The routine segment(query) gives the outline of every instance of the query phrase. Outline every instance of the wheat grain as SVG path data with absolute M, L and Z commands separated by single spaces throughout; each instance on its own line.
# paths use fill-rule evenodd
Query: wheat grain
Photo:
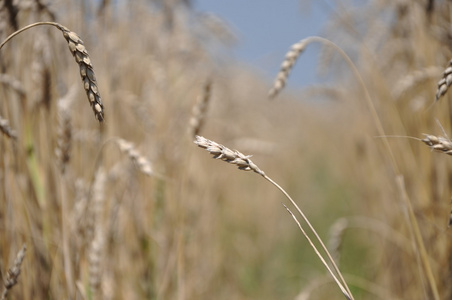
M 16 132 L 10 127 L 9 122 L 8 120 L 3 118 L 0 115 L 0 131 L 11 139 L 16 140 L 17 138 Z
M 19 275 L 20 275 L 21 269 L 21 265 L 25 256 L 26 250 L 26 245 L 25 244 L 17 254 L 13 267 L 10 268 L 7 274 L 7 275 L 6 279 L 4 283 L 4 287 L 5 287 L 3 291 L 1 300 L 5 300 L 7 296 L 9 291 L 13 286 L 17 284 Z
M 211 96 L 211 88 L 212 82 L 209 80 L 207 80 L 204 85 L 202 93 L 198 97 L 194 106 L 192 110 L 192 115 L 189 122 L 189 133 L 193 138 L 200 133 L 201 129 L 203 128 L 207 106 Z
M 444 153 L 450 155 L 452 155 L 452 143 L 449 139 L 442 137 L 438 137 L 433 135 L 425 134 L 425 138 L 421 140 L 423 142 L 433 150 Z
M 441 97 L 445 95 L 448 90 L 449 87 L 452 83 L 452 60 L 449 61 L 449 66 L 444 70 L 443 75 L 441 79 L 438 83 L 437 85 L 437 89 L 435 99 L 435 101 L 438 101 Z
M 77 34 L 61 24 L 53 22 L 38 22 L 29 25 L 15 32 L 6 38 L 0 45 L 0 49 L 12 38 L 22 32 L 33 27 L 43 25 L 49 25 L 58 28 L 63 34 L 68 44 L 70 50 L 80 68 L 80 73 L 85 90 L 90 104 L 97 120 L 101 123 L 104 119 L 104 112 L 103 105 L 97 85 L 97 83 L 93 67 L 90 58 L 82 40 Z
M 305 49 L 308 43 L 307 39 L 304 39 L 291 46 L 290 50 L 286 55 L 284 60 L 281 65 L 279 73 L 277 75 L 273 85 L 268 94 L 270 98 L 274 98 L 282 89 L 285 85 L 288 77 L 299 56 Z

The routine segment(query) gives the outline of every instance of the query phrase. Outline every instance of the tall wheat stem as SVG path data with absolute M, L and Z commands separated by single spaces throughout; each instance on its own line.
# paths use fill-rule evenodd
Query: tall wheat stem
M 423 265 L 425 269 L 429 283 L 431 289 L 435 300 L 440 300 L 439 294 L 436 283 L 427 254 L 422 236 L 420 232 L 419 225 L 415 216 L 411 202 L 406 192 L 404 181 L 387 138 L 383 137 L 384 144 L 388 151 L 393 168 L 397 185 L 404 191 L 405 191 L 402 198 L 408 209 L 410 222 L 409 223 L 412 227 L 417 244 L 420 250 Z M 346 53 L 334 43 L 325 38 L 317 37 L 309 37 L 314 41 L 318 41 L 328 45 L 337 50 L 351 68 L 355 77 L 357 79 L 365 94 L 365 98 L 375 124 L 379 135 L 386 136 L 383 127 L 368 90 L 359 72 L 354 64 Z
M 402 175 L 401 174 L 393 153 L 385 134 L 383 127 L 372 99 L 368 90 L 357 68 L 347 54 L 337 45 L 328 39 L 316 36 L 312 36 L 302 40 L 298 43 L 294 45 L 283 63 L 282 68 L 275 82 L 275 85 L 270 92 L 270 97 L 274 97 L 284 85 L 288 75 L 296 60 L 301 53 L 310 42 L 319 42 L 335 49 L 343 58 L 351 69 L 355 78 L 356 78 L 365 95 L 365 99 L 379 135 L 383 137 L 383 141 L 389 155 L 397 184 L 404 184 L 403 179 L 400 183 L 398 178 Z M 419 225 L 418 225 L 411 202 L 407 194 L 402 197 L 405 204 L 408 209 L 409 219 L 408 225 L 412 227 L 416 243 L 419 247 L 423 265 L 427 274 L 427 278 L 435 300 L 439 300 L 439 294 L 437 289 L 436 282 L 432 272 L 430 263 L 427 256 L 424 242 L 420 233 Z M 404 186 L 402 190 L 406 190 Z
M 296 203 L 284 189 L 278 184 L 265 174 L 264 173 L 263 177 L 272 184 L 276 187 L 286 196 L 302 217 L 319 242 L 321 246 L 325 252 L 339 277 L 343 285 L 341 284 L 335 276 L 332 276 L 344 294 L 347 298 L 352 300 L 354 299 L 350 290 L 349 289 L 347 284 L 335 262 L 318 234 L 310 222 L 302 211 Z M 330 269 L 328 265 L 316 248 L 308 236 L 304 231 L 300 224 L 291 211 L 286 207 L 286 208 L 292 216 L 305 237 L 311 245 L 315 252 L 330 273 L 333 274 Z

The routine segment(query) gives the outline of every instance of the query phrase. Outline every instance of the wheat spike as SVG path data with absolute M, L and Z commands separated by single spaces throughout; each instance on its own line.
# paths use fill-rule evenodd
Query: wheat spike
M 104 119 L 104 115 L 103 106 L 98 88 L 96 79 L 92 64 L 86 49 L 83 42 L 80 38 L 76 33 L 71 31 L 67 28 L 61 25 L 60 25 L 59 29 L 62 31 L 64 36 L 68 43 L 69 48 L 80 68 L 80 73 L 88 99 L 96 117 L 99 122 L 102 122 Z
M 0 74 L 0 83 L 1 83 L 10 87 L 21 97 L 25 97 L 26 93 L 22 83 L 20 81 L 13 77 L 7 74 Z
M 415 87 L 424 82 L 432 78 L 437 76 L 437 74 L 441 70 L 437 67 L 432 66 L 430 67 L 419 70 L 416 70 L 404 77 L 396 83 L 393 90 L 392 89 L 392 94 L 395 99 L 398 99 L 407 92 L 411 90 Z
M 236 150 L 232 150 L 222 145 L 201 136 L 196 136 L 194 143 L 200 147 L 205 149 L 212 154 L 213 154 L 215 159 L 220 159 L 229 163 L 237 165 L 240 170 L 250 171 L 251 170 L 265 177 L 265 173 L 256 166 L 250 159 L 251 155 L 245 155 L 240 152 Z
M 92 217 L 94 236 L 90 246 L 88 257 L 89 265 L 89 281 L 91 290 L 95 297 L 100 285 L 102 273 L 101 266 L 102 253 L 104 246 L 104 238 L 105 240 L 103 225 L 104 227 L 103 216 L 105 209 L 105 187 L 107 179 L 106 174 L 101 166 L 96 173 L 93 186 L 92 205 L 93 214 Z
M 211 88 L 212 82 L 209 80 L 207 80 L 204 85 L 202 94 L 198 96 L 195 104 L 192 110 L 192 116 L 189 122 L 189 131 L 191 136 L 194 137 L 199 134 L 203 127 L 207 106 L 211 96 Z
M 33 27 L 43 25 L 49 25 L 58 28 L 63 34 L 68 44 L 70 50 L 80 68 L 80 73 L 88 99 L 97 120 L 101 123 L 104 119 L 104 110 L 99 91 L 98 90 L 96 78 L 90 58 L 83 42 L 77 34 L 61 24 L 53 22 L 38 22 L 29 25 L 15 32 L 6 38 L 0 45 L 0 49 L 12 38 L 22 32 Z
M 425 138 L 420 141 L 424 142 L 427 145 L 432 149 L 436 151 L 444 153 L 450 155 L 452 155 L 452 143 L 449 139 L 442 137 L 438 137 L 433 135 L 425 134 Z
M 9 122 L 8 120 L 3 118 L 0 115 L 0 131 L 11 139 L 16 140 L 17 138 L 16 132 L 10 127 Z
M 293 45 L 292 45 L 289 51 L 286 55 L 284 60 L 281 65 L 279 73 L 277 75 L 273 85 L 268 94 L 269 98 L 274 98 L 282 89 L 285 85 L 288 77 L 299 56 L 305 49 L 308 43 L 306 39 L 304 39 Z
M 21 270 L 20 270 L 26 251 L 26 245 L 24 245 L 21 249 L 17 254 L 13 267 L 10 268 L 7 274 L 7 275 L 6 279 L 4 283 L 4 287 L 5 287 L 2 294 L 1 300 L 5 300 L 7 296 L 9 291 L 13 286 L 17 284 L 19 275 L 20 275 Z
M 336 263 L 339 265 L 340 261 L 341 249 L 343 238 L 345 231 L 348 225 L 348 223 L 347 219 L 343 218 L 342 218 L 338 220 L 330 227 L 329 234 L 328 247 L 332 254 L 333 258 L 334 258 Z
M 445 70 L 441 79 L 438 83 L 437 86 L 435 101 L 438 101 L 441 97 L 445 95 L 448 90 L 449 87 L 452 83 L 452 60 L 449 60 L 449 65 Z
M 151 162 L 145 157 L 140 154 L 135 148 L 135 147 L 132 143 L 127 141 L 123 139 L 117 139 L 116 142 L 122 152 L 127 154 L 131 161 L 135 163 L 138 167 L 141 172 L 149 176 L 155 175 L 154 174 L 154 173 Z
M 63 173 L 65 172 L 65 168 L 70 159 L 70 154 L 72 139 L 72 130 L 70 112 L 70 106 L 75 96 L 75 88 L 71 88 L 69 92 L 64 97 L 59 100 L 57 105 L 58 113 L 57 145 L 55 151 L 58 161 L 60 167 L 60 171 Z

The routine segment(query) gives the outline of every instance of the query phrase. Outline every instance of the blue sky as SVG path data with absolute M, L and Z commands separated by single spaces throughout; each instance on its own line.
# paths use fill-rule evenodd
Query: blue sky
M 321 35 L 321 29 L 333 11 L 333 5 L 327 0 L 229 0 L 194 0 L 194 6 L 197 11 L 213 13 L 225 21 L 230 26 L 232 31 L 237 35 L 238 43 L 233 50 L 234 58 L 251 65 L 270 80 L 275 76 L 286 53 L 291 45 L 306 37 L 314 35 Z M 303 53 L 289 79 L 288 87 L 303 87 L 321 81 L 316 74 L 316 67 L 319 48 L 318 45 L 310 45 L 307 50 Z

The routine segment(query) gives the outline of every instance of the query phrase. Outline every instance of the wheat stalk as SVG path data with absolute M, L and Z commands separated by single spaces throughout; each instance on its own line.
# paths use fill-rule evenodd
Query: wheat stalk
M 2 295 L 1 300 L 5 300 L 7 296 L 9 291 L 13 286 L 17 284 L 19 275 L 20 275 L 21 269 L 21 265 L 25 256 L 26 251 L 26 247 L 25 243 L 19 252 L 18 252 L 13 266 L 8 270 L 7 277 L 4 283 L 4 289 Z
M 316 36 L 312 36 L 300 41 L 292 47 L 288 54 L 276 79 L 273 87 L 269 93 L 269 97 L 274 97 L 284 85 L 290 71 L 299 55 L 306 46 L 308 44 L 312 42 L 319 42 L 334 48 L 344 59 L 351 69 L 356 79 L 357 79 L 365 94 L 365 98 L 378 132 L 380 136 L 385 137 L 384 130 L 376 109 L 369 92 L 358 70 L 348 55 L 338 46 L 334 43 L 324 38 Z M 423 265 L 427 274 L 428 281 L 434 297 L 434 299 L 439 299 L 439 294 L 436 286 L 436 282 L 432 272 L 430 263 L 425 255 L 425 245 L 420 232 L 419 225 L 415 216 L 413 208 L 409 198 L 406 194 L 403 198 L 408 208 L 408 220 L 411 224 L 416 242 L 421 250 L 421 256 Z M 386 137 L 383 140 L 391 161 L 396 181 L 400 188 L 404 189 L 404 181 L 399 179 L 402 178 L 398 165 L 388 141 Z M 300 51 L 296 51 L 296 49 L 301 49 Z
M 10 40 L 15 36 L 24 31 L 33 27 L 44 25 L 49 25 L 58 28 L 62 33 L 68 44 L 69 48 L 77 63 L 79 65 L 81 78 L 90 104 L 97 120 L 101 123 L 104 119 L 104 113 L 103 104 L 98 90 L 97 83 L 93 67 L 89 56 L 83 42 L 77 34 L 61 24 L 53 22 L 38 22 L 29 25 L 13 33 L 4 40 L 0 45 L 0 49 Z
M 319 258 L 333 278 L 340 289 L 347 299 L 354 299 L 341 273 L 326 247 L 325 245 L 316 231 L 300 208 L 285 190 L 269 177 L 254 163 L 250 159 L 251 155 L 245 155 L 238 151 L 229 149 L 225 146 L 200 136 L 196 136 L 195 144 L 211 153 L 214 159 L 219 159 L 229 163 L 237 165 L 240 170 L 251 171 L 251 170 L 260 175 L 280 190 L 289 200 L 296 209 L 308 226 L 325 252 L 329 260 L 340 279 L 340 282 L 339 280 L 329 266 L 301 225 L 298 221 L 293 213 L 285 206 L 288 211 L 292 216 L 303 234 Z

